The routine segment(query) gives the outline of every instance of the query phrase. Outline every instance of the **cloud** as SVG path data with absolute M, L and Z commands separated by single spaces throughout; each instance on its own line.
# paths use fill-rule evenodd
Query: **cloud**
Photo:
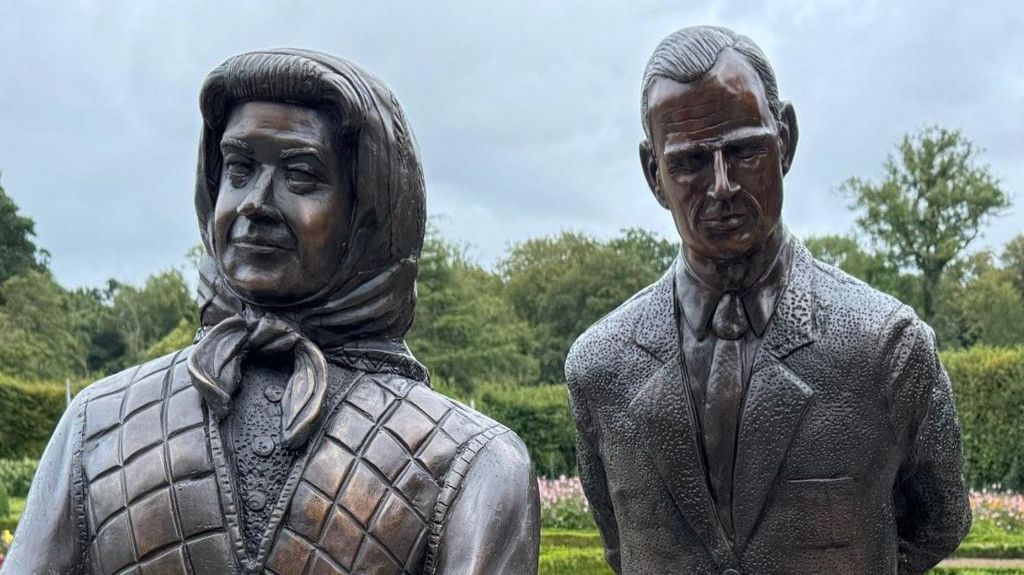
M 420 143 L 428 184 L 428 206 L 448 236 L 471 243 L 483 262 L 492 263 L 511 242 L 568 228 L 606 236 L 626 226 L 643 226 L 672 237 L 671 219 L 650 197 L 639 169 L 639 79 L 648 54 L 664 35 L 679 27 L 704 23 L 727 25 L 754 38 L 766 50 L 778 73 L 783 97 L 793 101 L 800 121 L 801 139 L 794 168 L 787 179 L 785 216 L 791 228 L 802 234 L 844 231 L 853 220 L 834 190 L 848 176 L 875 177 L 884 158 L 903 134 L 931 123 L 957 127 L 987 150 L 983 158 L 1012 192 L 1024 186 L 1024 108 L 1023 11 L 1010 1 L 973 6 L 947 0 L 910 5 L 879 2 L 717 2 L 694 4 L 643 2 L 473 3 L 442 1 L 400 6 L 388 3 L 217 3 L 59 2 L 16 0 L 0 6 L 0 134 L 0 164 L 5 188 L 37 223 L 40 244 L 49 249 L 58 279 L 70 285 L 100 285 L 108 276 L 137 281 L 158 270 L 182 263 L 187 249 L 198 242 L 191 199 L 199 128 L 198 89 L 206 73 L 229 55 L 250 49 L 285 45 L 318 49 L 352 59 L 385 79 L 403 103 Z M 995 246 L 1019 232 L 1019 210 L 992 225 L 984 241 Z

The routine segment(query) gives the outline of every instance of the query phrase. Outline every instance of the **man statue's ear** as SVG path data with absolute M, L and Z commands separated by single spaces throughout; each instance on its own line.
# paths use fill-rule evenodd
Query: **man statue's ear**
M 799 131 L 795 111 L 791 103 L 787 101 L 782 103 L 780 114 L 781 118 L 779 126 L 779 134 L 781 149 L 781 160 L 783 175 L 787 174 L 792 164 L 799 137 Z
M 669 209 L 668 204 L 661 190 L 658 175 L 658 163 L 650 141 L 646 139 L 640 142 L 639 149 L 639 153 L 642 169 L 646 180 L 652 192 L 659 203 L 664 209 Z

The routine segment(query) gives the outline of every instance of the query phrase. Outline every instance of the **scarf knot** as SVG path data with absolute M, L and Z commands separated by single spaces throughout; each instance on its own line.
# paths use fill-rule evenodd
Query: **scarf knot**
M 291 449 L 301 447 L 308 440 L 323 409 L 327 391 L 327 370 L 325 356 L 319 347 L 289 322 L 272 313 L 255 311 L 246 306 L 242 311 L 219 322 L 197 343 L 188 360 L 188 370 L 193 383 L 203 397 L 215 417 L 222 419 L 230 413 L 232 405 L 231 401 L 240 384 L 242 363 L 248 353 L 257 353 L 267 355 L 292 355 L 293 369 L 281 401 L 282 415 L 281 429 L 284 444 Z

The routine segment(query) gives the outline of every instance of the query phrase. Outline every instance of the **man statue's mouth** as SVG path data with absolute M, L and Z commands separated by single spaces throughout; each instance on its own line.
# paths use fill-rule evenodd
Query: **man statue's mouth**
M 738 213 L 720 215 L 710 218 L 703 218 L 699 221 L 703 227 L 713 232 L 726 232 L 735 230 L 744 226 L 748 222 L 748 212 L 740 212 Z

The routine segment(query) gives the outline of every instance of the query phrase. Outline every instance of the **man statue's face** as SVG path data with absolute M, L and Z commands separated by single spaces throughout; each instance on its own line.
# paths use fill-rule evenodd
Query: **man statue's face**
M 223 162 L 214 220 L 214 245 L 222 270 L 233 289 L 247 299 L 262 303 L 290 303 L 312 295 L 328 284 L 339 265 L 349 233 L 352 204 L 349 186 L 341 171 L 331 135 L 329 118 L 319 110 L 295 105 L 257 101 L 242 104 L 232 110 L 220 143 Z
M 761 80 L 747 60 L 731 48 L 721 54 L 713 67 L 699 80 L 684 84 L 665 78 L 657 78 L 648 91 L 648 119 L 651 139 L 641 144 L 641 159 L 648 182 L 662 206 L 671 211 L 680 237 L 689 251 L 715 260 L 735 260 L 749 255 L 765 244 L 780 222 L 783 193 L 782 179 L 792 157 L 789 126 L 785 122 L 780 126 L 771 113 Z M 791 107 L 786 103 L 783 117 L 795 119 Z

